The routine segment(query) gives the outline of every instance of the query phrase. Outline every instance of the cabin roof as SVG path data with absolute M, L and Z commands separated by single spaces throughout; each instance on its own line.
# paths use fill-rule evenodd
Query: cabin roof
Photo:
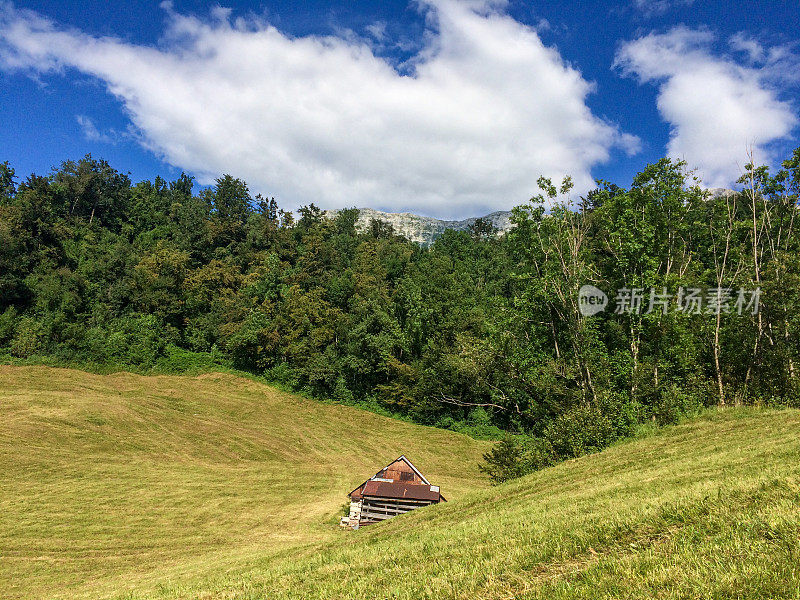
M 395 483 L 369 480 L 364 485 L 361 495 L 365 497 L 369 496 L 383 498 L 439 501 L 440 497 L 439 487 L 427 485 L 400 483 Z
M 352 497 L 355 493 L 356 497 L 362 496 L 363 490 L 368 483 L 391 483 L 384 481 L 375 481 L 382 473 L 392 465 L 400 461 L 404 461 L 421 480 L 423 484 L 415 483 L 408 483 L 396 484 L 408 487 L 434 487 L 430 483 L 405 455 L 402 455 L 381 469 L 372 477 L 361 484 L 351 491 L 348 495 Z M 439 497 L 438 487 L 436 489 L 436 497 Z M 395 496 L 386 496 L 390 498 Z M 360 489 L 362 492 L 358 493 Z

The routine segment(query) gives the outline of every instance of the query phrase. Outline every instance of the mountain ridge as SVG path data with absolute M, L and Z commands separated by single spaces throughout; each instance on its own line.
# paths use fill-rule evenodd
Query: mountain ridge
M 480 218 L 494 226 L 500 235 L 515 227 L 511 221 L 511 211 L 496 211 L 483 216 L 466 218 L 461 220 L 446 220 L 423 216 L 412 213 L 394 213 L 368 208 L 358 208 L 359 216 L 355 226 L 362 231 L 368 228 L 372 219 L 384 221 L 391 225 L 397 234 L 401 235 L 412 241 L 425 245 L 430 245 L 447 230 L 466 231 Z M 341 211 L 336 210 L 325 213 L 332 219 Z
M 357 208 L 359 215 L 355 226 L 362 232 L 368 229 L 373 218 L 390 224 L 396 233 L 405 237 L 411 241 L 429 246 L 448 229 L 459 231 L 469 231 L 470 227 L 480 218 L 496 227 L 498 236 L 513 229 L 514 225 L 511 221 L 512 211 L 495 211 L 485 215 L 458 220 L 437 219 L 408 212 L 393 212 L 383 211 L 371 208 Z M 736 190 L 725 188 L 711 188 L 707 190 L 711 198 L 729 194 L 737 194 Z M 325 213 L 329 218 L 333 218 L 342 210 L 332 210 Z

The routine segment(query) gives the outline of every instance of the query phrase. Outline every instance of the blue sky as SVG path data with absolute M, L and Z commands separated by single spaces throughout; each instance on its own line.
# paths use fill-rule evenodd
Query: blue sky
M 176 177 L 183 169 L 207 184 L 224 171 L 247 180 L 252 190 L 273 196 L 291 209 L 312 201 L 327 208 L 356 205 L 444 217 L 464 217 L 512 207 L 533 194 L 537 177 L 572 175 L 582 192 L 598 177 L 625 186 L 644 165 L 666 155 L 684 158 L 711 187 L 731 185 L 752 146 L 759 162 L 775 163 L 799 145 L 800 30 L 798 8 L 789 2 L 749 2 L 746 8 L 715 0 L 619 0 L 605 3 L 448 0 L 365 2 L 224 2 L 222 7 L 194 1 L 107 3 L 88 0 L 0 2 L 0 160 L 8 160 L 21 176 L 46 172 L 63 160 L 91 153 L 138 179 Z

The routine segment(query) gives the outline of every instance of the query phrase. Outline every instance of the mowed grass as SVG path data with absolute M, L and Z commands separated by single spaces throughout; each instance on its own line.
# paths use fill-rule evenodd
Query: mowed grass
M 648 437 L 623 443 L 599 454 L 571 461 L 504 485 L 467 494 L 448 503 L 411 513 L 307 550 L 266 558 L 201 582 L 177 582 L 132 598 L 355 599 L 501 599 L 800 598 L 800 412 L 740 408 L 711 412 L 700 419 L 652 433 Z
M 199 378 L 100 376 L 48 369 L 3 369 L 0 467 L 5 474 L 0 502 L 0 597 L 70 597 L 248 599 L 391 599 L 800 598 L 800 411 L 733 408 L 719 411 L 497 487 L 488 487 L 475 468 L 485 444 L 445 432 L 416 427 L 347 408 L 306 401 L 230 375 L 212 375 Z M 446 493 L 451 501 L 354 532 L 337 531 L 333 523 L 346 491 L 368 475 L 372 466 L 405 451 Z
M 446 431 L 409 424 L 350 407 L 311 401 L 234 375 L 212 374 L 195 377 L 142 376 L 130 374 L 95 375 L 68 369 L 0 366 L 0 598 L 51 598 L 114 597 L 131 593 L 148 597 L 175 585 L 204 587 L 205 582 L 261 561 L 314 553 L 326 543 L 349 538 L 337 525 L 349 491 L 400 454 L 406 455 L 453 500 L 488 484 L 476 468 L 488 444 Z

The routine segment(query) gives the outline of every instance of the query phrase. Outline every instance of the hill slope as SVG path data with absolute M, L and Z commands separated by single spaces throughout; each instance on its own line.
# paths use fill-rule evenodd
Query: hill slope
M 221 375 L 190 379 L 87 375 L 70 371 L 3 368 L 0 469 L 11 474 L 0 495 L 0 549 L 3 596 L 103 596 L 115 591 L 118 598 L 547 598 L 797 598 L 800 581 L 800 412 L 748 409 L 723 410 L 492 489 L 472 471 L 483 445 L 459 436 L 395 422 L 342 407 L 307 402 L 248 381 Z M 353 472 L 394 443 L 389 455 L 408 451 L 431 478 L 452 491 L 450 503 L 423 509 L 356 532 L 338 532 L 331 524 L 344 487 L 364 476 Z M 314 465 L 327 464 L 331 473 L 318 479 Z M 259 411 L 258 395 L 271 410 Z
M 56 598 L 103 597 L 131 589 L 149 589 L 164 578 L 191 581 L 232 568 L 238 561 L 256 556 L 262 558 L 342 536 L 337 524 L 349 491 L 385 464 L 405 452 L 451 498 L 462 496 L 466 490 L 487 485 L 476 469 L 487 444 L 453 433 L 409 424 L 353 408 L 305 400 L 246 379 L 220 374 L 189 377 L 146 377 L 123 373 L 103 376 L 63 369 L 0 366 L 0 598 Z
M 347 542 L 337 541 L 311 553 L 300 553 L 290 560 L 266 561 L 204 585 L 209 597 L 262 598 L 372 598 L 413 599 L 466 598 L 481 599 L 642 598 L 798 598 L 800 572 L 800 413 L 793 411 L 761 411 L 754 409 L 730 409 L 564 464 L 493 489 L 479 491 L 452 502 L 416 512 L 352 534 Z M 165 597 L 191 598 L 198 590 L 180 585 L 165 590 Z

